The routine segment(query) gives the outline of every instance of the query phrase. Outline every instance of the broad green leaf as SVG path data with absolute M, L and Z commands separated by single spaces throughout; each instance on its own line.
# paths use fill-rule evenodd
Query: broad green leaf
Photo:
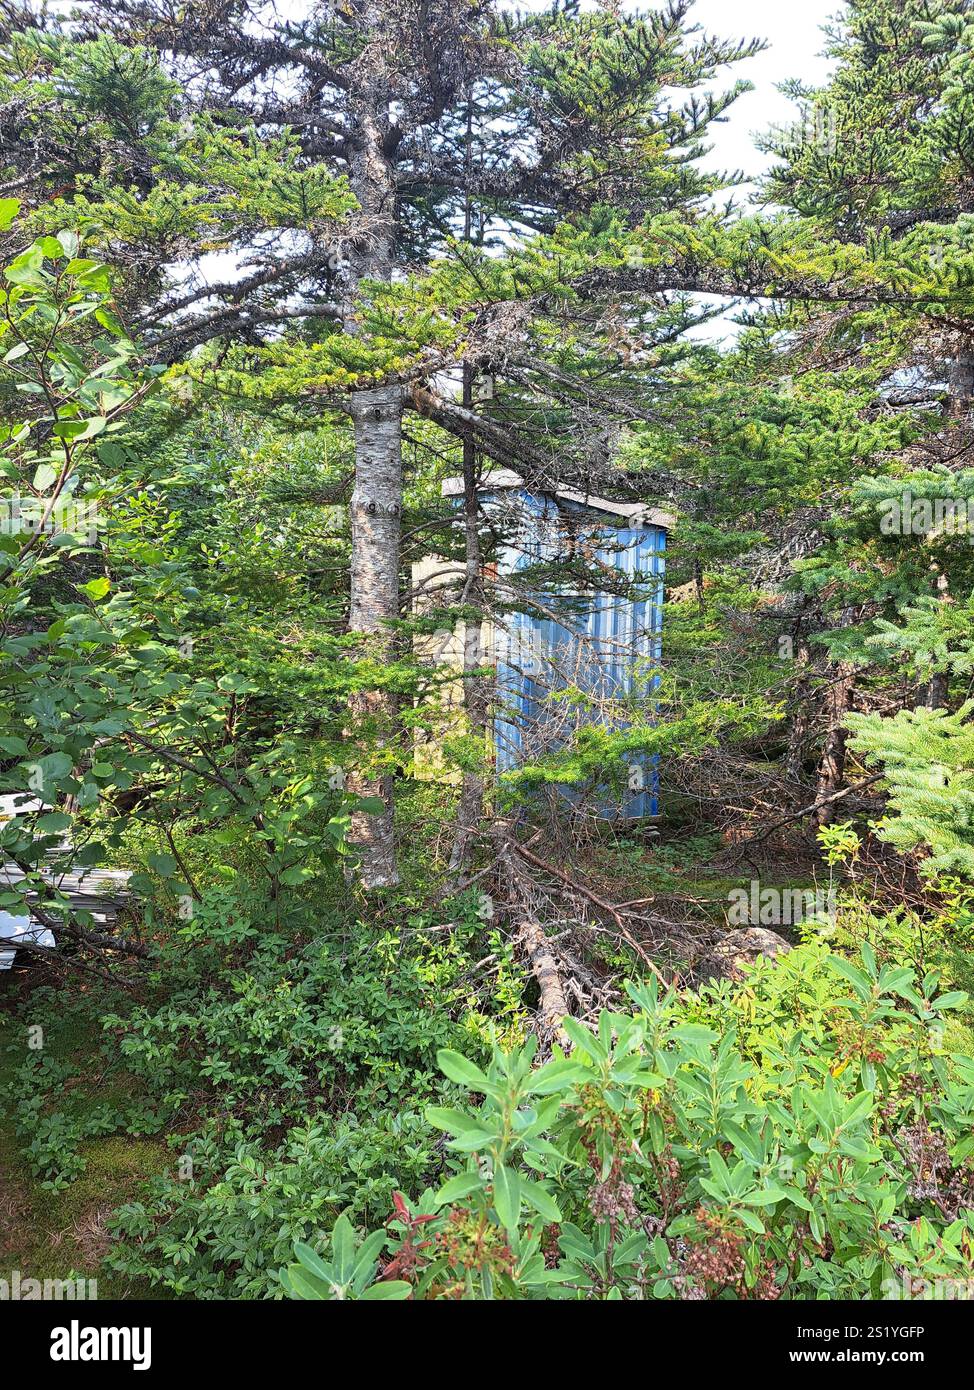
M 288 1272 L 288 1283 L 292 1291 L 300 1298 L 311 1301 L 329 1301 L 332 1283 L 325 1284 L 300 1266 L 291 1266 Z
M 353 1277 L 355 1266 L 355 1235 L 351 1222 L 346 1214 L 342 1213 L 336 1222 L 332 1232 L 331 1243 L 331 1256 L 335 1271 L 337 1282 L 346 1286 Z
M 296 1242 L 294 1246 L 294 1252 L 302 1267 L 322 1281 L 327 1285 L 332 1281 L 333 1276 L 318 1253 L 311 1247 L 303 1242 Z
M 962 1008 L 968 1001 L 969 996 L 967 992 L 961 991 L 950 991 L 934 999 L 932 1007 L 941 1010 L 945 1010 Z
M 539 1182 L 521 1177 L 520 1181 L 522 1195 L 525 1201 L 531 1206 L 547 1221 L 553 1223 L 559 1223 L 562 1219 L 558 1205 L 543 1186 Z
M 44 492 L 56 482 L 58 475 L 57 471 L 51 464 L 43 463 L 38 465 L 35 470 L 32 482 L 33 488 L 39 492 Z
M 153 871 L 165 878 L 171 877 L 175 873 L 178 866 L 175 857 L 168 853 L 149 853 L 148 862 Z
M 439 1107 L 428 1107 L 425 1112 L 427 1120 L 435 1127 L 460 1136 L 469 1137 L 479 1137 L 488 1142 L 495 1137 L 490 1131 L 486 1130 L 480 1120 L 458 1110 Z
M 389 1280 L 387 1281 L 380 1281 L 372 1285 L 361 1295 L 361 1299 L 367 1301 L 375 1301 L 404 1300 L 410 1297 L 412 1293 L 412 1288 L 410 1284 L 404 1281 Z
M 694 1023 L 687 1023 L 680 1025 L 673 1029 L 672 1036 L 681 1041 L 696 1044 L 704 1044 L 709 1046 L 719 1041 L 719 1034 L 703 1025 Z
M 441 1071 L 451 1080 L 481 1094 L 489 1094 L 495 1089 L 483 1071 L 474 1063 L 460 1054 L 450 1049 L 440 1049 L 437 1053 L 437 1061 Z
M 788 1198 L 788 1194 L 783 1188 L 772 1185 L 751 1193 L 743 1198 L 744 1202 L 750 1206 L 769 1206 Z
M 521 1185 L 518 1173 L 506 1165 L 500 1165 L 496 1170 L 493 1177 L 493 1190 L 494 1206 L 502 1225 L 511 1233 L 516 1233 L 520 1216 L 521 1202 Z
M 592 1078 L 590 1070 L 569 1059 L 559 1059 L 548 1063 L 535 1073 L 525 1091 L 525 1095 L 546 1095 L 567 1089 L 574 1083 L 583 1084 Z
M 437 1206 L 449 1204 L 471 1195 L 475 1191 L 482 1190 L 485 1185 L 484 1180 L 479 1173 L 465 1173 L 456 1175 L 443 1184 L 437 1193 L 435 1199 Z
M 863 971 L 841 956 L 831 955 L 828 959 L 828 963 L 835 971 L 843 976 L 852 986 L 859 998 L 865 1001 L 870 998 L 872 990 L 872 983 Z

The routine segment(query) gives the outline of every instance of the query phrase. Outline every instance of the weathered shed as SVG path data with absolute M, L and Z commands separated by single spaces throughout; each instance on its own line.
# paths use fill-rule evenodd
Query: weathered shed
M 499 541 L 496 570 L 491 576 L 502 613 L 483 626 L 482 645 L 488 661 L 496 667 L 496 699 L 493 729 L 496 770 L 499 776 L 556 749 L 579 723 L 606 723 L 625 728 L 625 698 L 635 693 L 651 700 L 661 656 L 666 537 L 674 522 L 671 515 L 645 504 L 610 500 L 569 488 L 544 489 L 527 485 L 517 473 L 500 469 L 486 476 L 480 490 L 480 508 Z M 624 798 L 605 805 L 602 814 L 630 818 L 657 814 L 657 776 L 653 765 L 636 763 L 623 774 L 629 788 Z M 460 579 L 460 567 L 431 559 L 415 569 L 414 581 L 431 602 Z M 437 659 L 459 664 L 463 648 L 462 628 L 438 644 Z M 461 498 L 463 480 L 451 477 L 442 486 L 446 497 Z M 571 686 L 589 697 L 581 704 L 558 697 Z M 585 571 L 585 584 L 578 583 L 580 569 Z

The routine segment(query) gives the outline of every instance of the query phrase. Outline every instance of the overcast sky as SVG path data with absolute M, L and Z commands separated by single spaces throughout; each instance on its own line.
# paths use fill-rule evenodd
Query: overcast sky
M 794 106 L 776 90 L 776 85 L 785 79 L 797 77 L 814 85 L 822 82 L 829 72 L 829 63 L 819 55 L 825 41 L 820 27 L 843 10 L 842 0 L 696 0 L 692 16 L 710 32 L 723 38 L 760 37 L 767 40 L 770 47 L 756 57 L 733 67 L 733 77 L 747 77 L 756 89 L 739 99 L 729 111 L 726 123 L 712 127 L 712 142 L 715 148 L 707 163 L 716 167 L 744 169 L 749 175 L 758 172 L 767 164 L 764 156 L 754 148 L 753 135 L 774 124 L 788 124 L 794 116 Z

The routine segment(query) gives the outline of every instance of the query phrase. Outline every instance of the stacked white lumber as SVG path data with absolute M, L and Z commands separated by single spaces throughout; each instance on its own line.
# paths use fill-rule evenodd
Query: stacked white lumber
M 50 861 L 55 858 L 63 862 L 71 847 L 63 843 L 53 847 L 45 863 L 39 866 L 50 889 L 69 900 L 72 910 L 90 913 L 95 921 L 104 925 L 115 918 L 127 895 L 127 885 L 130 875 L 127 871 L 98 868 L 58 868 Z M 51 949 L 57 945 L 51 930 L 28 914 L 0 911 L 0 970 L 9 970 L 15 958 L 17 946 L 26 944 Z M 0 799 L 0 820 L 43 808 L 42 803 L 19 795 L 2 795 Z M 0 891 L 22 882 L 25 875 L 18 865 L 3 862 L 0 866 Z M 27 895 L 28 903 L 38 895 L 30 891 Z

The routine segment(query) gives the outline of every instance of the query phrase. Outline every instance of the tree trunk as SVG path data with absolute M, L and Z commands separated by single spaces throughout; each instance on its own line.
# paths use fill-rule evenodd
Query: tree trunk
M 399 566 L 402 486 L 401 443 L 402 404 L 399 387 L 356 392 L 351 408 L 354 423 L 356 480 L 351 504 L 352 538 L 350 630 L 370 638 L 361 650 L 381 661 L 391 659 L 393 631 L 388 622 L 399 617 Z M 368 778 L 357 774 L 350 779 L 349 789 L 358 795 L 381 798 L 386 808 L 381 814 L 353 814 L 350 841 L 359 858 L 359 872 L 364 888 L 393 887 L 398 881 L 393 821 L 394 797 L 392 777 Z M 375 741 L 377 752 L 394 740 L 395 701 L 384 691 L 354 693 L 348 701 L 360 731 Z
M 969 420 L 974 393 L 974 353 L 965 343 L 951 363 L 948 374 L 948 411 L 950 418 L 959 421 Z M 929 709 L 948 708 L 949 674 L 944 671 L 933 672 L 926 692 L 925 703 Z M 935 562 L 931 568 L 939 603 L 950 603 L 949 578 Z
M 819 774 L 816 801 L 824 801 L 816 815 L 817 825 L 822 826 L 830 824 L 835 814 L 835 803 L 824 800 L 840 789 L 845 769 L 847 734 L 844 721 L 851 708 L 855 677 L 855 667 L 851 663 L 839 662 L 834 668 L 834 677 L 828 690 L 826 734 Z
M 497 856 L 496 863 L 500 885 L 505 896 L 517 939 L 537 983 L 539 993 L 538 1018 L 538 1031 L 543 1043 L 557 1042 L 567 1052 L 572 1045 L 562 1023 L 570 1011 L 554 946 L 548 939 L 532 905 L 532 895 L 516 853 L 511 847 L 509 827 L 495 824 L 492 831 Z
M 355 482 L 351 505 L 350 630 L 367 636 L 361 650 L 381 662 L 392 659 L 393 631 L 388 621 L 399 617 L 400 548 L 402 497 L 402 389 L 397 386 L 353 392 L 350 408 L 354 428 Z M 371 46 L 363 53 L 360 84 L 353 100 L 355 119 L 351 136 L 350 184 L 360 204 L 363 227 L 351 249 L 344 288 L 343 323 L 347 333 L 360 331 L 354 308 L 356 292 L 363 278 L 390 280 L 395 254 L 396 183 L 394 166 L 384 147 L 389 99 L 379 42 L 382 26 L 381 6 L 372 5 L 365 16 Z M 394 791 L 391 773 L 376 777 L 356 772 L 349 780 L 349 791 L 381 800 L 386 808 L 379 814 L 355 813 L 351 821 L 350 842 L 358 857 L 361 883 L 367 889 L 396 886 L 398 875 L 393 825 Z M 352 694 L 348 703 L 359 735 L 366 734 L 378 754 L 394 740 L 395 700 L 383 691 Z
M 970 413 L 971 403 L 974 398 L 974 351 L 965 346 L 951 362 L 948 375 L 949 414 L 954 418 L 962 418 Z
M 926 704 L 929 709 L 946 709 L 948 705 L 948 673 L 944 671 L 937 671 L 932 673 L 926 695 Z M 948 577 L 935 565 L 935 579 L 938 601 L 942 603 L 950 603 L 950 598 Z
M 807 640 L 797 631 L 793 637 L 796 678 L 793 684 L 793 696 L 795 703 L 795 711 L 789 732 L 785 766 L 786 775 L 790 781 L 800 784 L 803 777 L 803 767 L 807 752 L 807 744 L 809 737 L 809 707 L 812 695 L 809 683 L 810 655 Z
M 482 641 L 485 598 L 478 510 L 476 452 L 472 437 L 469 433 L 463 441 L 464 517 L 465 543 L 465 577 L 461 601 L 468 611 L 464 618 L 463 675 L 464 703 L 469 734 L 485 750 L 490 697 L 488 681 L 479 672 L 485 658 Z M 455 882 L 467 865 L 472 841 L 483 815 L 485 788 L 483 767 L 479 765 L 464 771 L 457 813 L 457 827 L 449 864 L 450 881 Z M 463 382 L 463 405 L 469 409 L 473 403 L 472 370 L 465 366 Z
M 472 430 L 468 428 L 462 439 L 462 457 L 464 492 L 465 575 L 461 601 L 468 611 L 464 614 L 463 697 L 469 736 L 478 744 L 478 760 L 486 754 L 486 734 L 490 703 L 490 689 L 484 677 L 478 673 L 484 662 L 482 631 L 485 612 L 485 591 L 479 527 L 477 452 Z M 456 832 L 449 862 L 449 885 L 454 890 L 468 864 L 472 843 L 484 811 L 485 785 L 482 760 L 476 766 L 464 770 L 457 812 Z M 468 90 L 464 165 L 466 186 L 463 237 L 470 244 L 473 235 L 471 189 L 474 145 L 472 96 Z M 464 364 L 462 376 L 462 406 L 470 412 L 474 404 L 474 370 L 469 364 Z

